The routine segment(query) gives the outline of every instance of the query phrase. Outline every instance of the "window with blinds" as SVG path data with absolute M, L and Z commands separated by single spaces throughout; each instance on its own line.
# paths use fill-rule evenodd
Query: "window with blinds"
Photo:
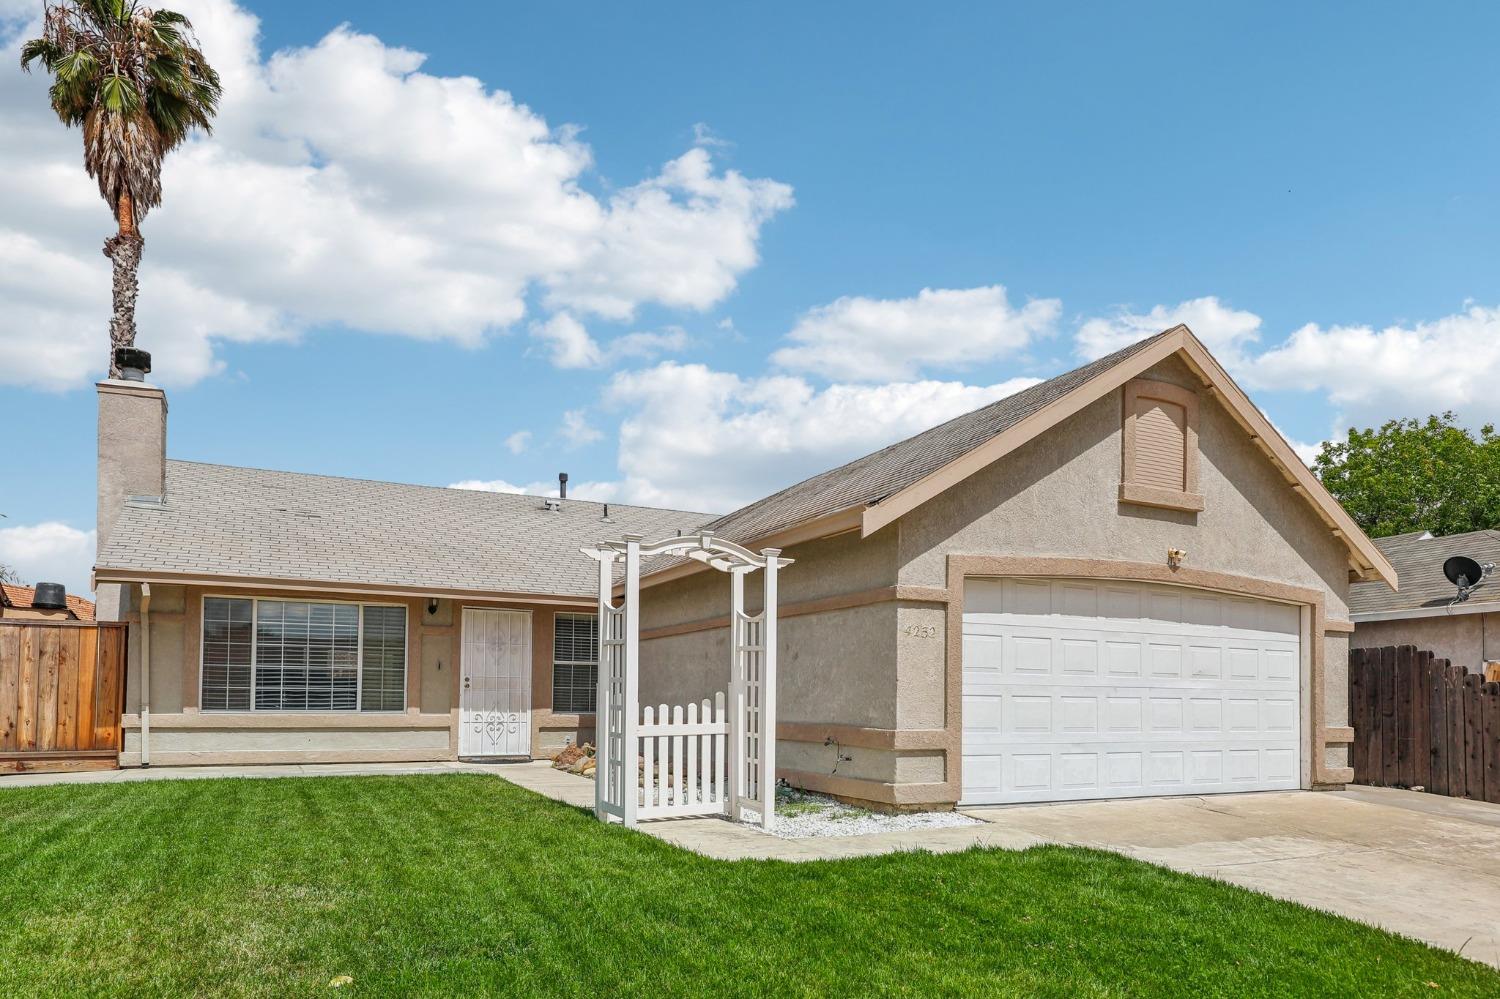
M 552 711 L 586 713 L 595 711 L 596 703 L 598 636 L 598 619 L 596 614 L 578 613 L 557 613 L 554 619 L 553 700 Z
M 1198 491 L 1197 474 L 1198 452 L 1197 429 L 1198 397 L 1193 391 L 1175 384 L 1138 378 L 1126 384 L 1125 391 L 1124 438 L 1120 499 L 1128 503 L 1194 512 L 1203 510 L 1203 497 Z
M 200 708 L 205 711 L 339 712 L 403 710 L 405 706 L 406 608 L 400 607 L 321 602 L 211 597 L 204 599 Z

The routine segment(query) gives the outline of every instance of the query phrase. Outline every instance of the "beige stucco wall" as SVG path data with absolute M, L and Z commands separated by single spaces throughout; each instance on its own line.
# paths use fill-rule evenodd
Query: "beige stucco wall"
M 1203 397 L 1199 415 L 1199 485 L 1206 507 L 1198 514 L 1123 504 L 1118 499 L 1121 461 L 1123 389 L 1116 391 L 899 520 L 899 583 L 939 586 L 946 584 L 946 555 L 951 552 L 1059 555 L 1162 563 L 1171 547 L 1187 550 L 1186 566 L 1324 589 L 1330 618 L 1347 619 L 1347 555 L 1343 546 L 1218 403 Z M 1199 388 L 1186 366 L 1174 358 L 1148 371 L 1147 377 Z
M 532 619 L 532 755 L 539 757 L 572 741 L 587 741 L 593 738 L 593 716 L 551 711 L 553 617 L 559 610 L 578 609 L 539 604 L 440 600 L 430 614 L 426 597 L 371 597 L 333 591 L 315 593 L 267 590 L 237 591 L 231 586 L 202 587 L 158 584 L 151 585 L 150 621 L 151 761 L 161 764 L 444 760 L 456 757 L 463 606 L 481 606 L 528 611 Z M 199 710 L 199 672 L 203 598 L 206 594 L 398 603 L 407 607 L 407 707 L 405 712 L 312 714 L 296 712 L 205 712 Z M 141 588 L 123 586 L 122 615 L 130 624 L 123 765 L 138 765 L 141 750 L 142 638 Z
M 900 586 L 900 594 L 947 587 L 950 554 L 1071 557 L 1165 565 L 1168 548 L 1185 548 L 1189 567 L 1321 592 L 1327 620 L 1347 620 L 1347 550 L 1183 364 L 1172 358 L 1147 375 L 1200 391 L 1198 480 L 1206 508 L 1197 514 L 1122 504 L 1118 498 L 1121 468 L 1123 390 L 1118 390 L 866 539 L 853 533 L 787 549 L 799 562 L 786 571 L 780 606 L 795 612 L 800 601 Z M 782 722 L 802 722 L 796 738 L 777 741 L 780 768 L 815 775 L 836 793 L 899 805 L 941 799 L 943 783 L 954 779 L 943 746 L 910 746 L 924 735 L 934 741 L 957 728 L 947 716 L 948 647 L 945 603 L 891 598 L 865 606 L 782 618 L 782 679 L 778 694 Z M 675 696 L 707 690 L 727 680 L 725 629 L 652 639 L 643 644 L 642 696 L 671 703 Z M 642 619 L 645 630 L 709 619 L 727 610 L 727 581 L 706 572 L 642 591 Z M 1324 662 L 1324 725 L 1347 725 L 1347 635 L 1309 636 Z M 842 746 L 843 761 L 822 745 L 823 732 L 865 744 Z M 1334 745 L 1323 754 L 1325 767 L 1346 766 L 1347 748 Z
M 778 709 L 780 723 L 894 729 L 899 723 L 896 676 L 898 609 L 893 602 L 830 609 L 817 614 L 782 616 L 778 626 Z M 728 625 L 729 581 L 726 574 L 707 570 L 641 590 L 641 699 L 644 704 L 693 702 L 727 689 L 729 677 Z M 778 574 L 779 605 L 783 608 L 871 591 L 895 584 L 895 534 L 861 540 L 856 532 L 787 547 L 782 554 L 796 560 Z M 821 734 L 812 743 L 778 739 L 778 763 L 781 770 L 825 772 L 837 766 L 832 748 L 823 747 Z M 857 761 L 843 763 L 839 774 L 886 783 L 894 780 L 901 753 L 860 751 Z M 746 607 L 753 614 L 763 605 L 759 573 L 747 578 Z M 713 627 L 653 638 L 653 629 L 708 623 Z
M 1389 621 L 1364 622 L 1357 624 L 1350 645 L 1351 649 L 1411 645 L 1462 666 L 1470 672 L 1482 672 L 1485 660 L 1500 659 L 1500 613 L 1488 613 L 1419 618 Z

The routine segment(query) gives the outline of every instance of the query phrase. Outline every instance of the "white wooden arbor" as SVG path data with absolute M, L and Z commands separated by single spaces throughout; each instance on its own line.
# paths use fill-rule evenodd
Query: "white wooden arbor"
M 758 811 L 762 825 L 769 828 L 775 811 L 777 570 L 792 563 L 773 548 L 757 553 L 706 533 L 646 543 L 637 534 L 581 551 L 599 563 L 599 661 L 596 713 L 596 815 L 606 822 L 612 816 L 631 826 L 642 819 L 675 816 L 726 814 L 737 821 L 746 807 Z M 696 704 L 640 708 L 639 597 L 642 557 L 683 555 L 731 576 L 731 661 L 728 711 L 723 692 Z M 761 569 L 764 597 L 760 613 L 745 613 L 745 576 Z M 618 605 L 613 600 L 615 563 L 624 560 L 624 590 Z

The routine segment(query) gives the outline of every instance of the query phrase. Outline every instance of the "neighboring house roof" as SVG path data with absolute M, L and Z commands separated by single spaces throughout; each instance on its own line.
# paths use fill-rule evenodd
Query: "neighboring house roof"
M 31 587 L 0 583 L 0 604 L 17 609 L 32 609 L 36 590 Z M 95 604 L 86 598 L 68 594 L 66 600 L 67 609 L 77 620 L 90 621 L 95 620 Z
M 749 547 L 774 546 L 859 528 L 865 537 L 1018 447 L 1172 355 L 1179 354 L 1266 455 L 1281 469 L 1289 488 L 1301 494 L 1349 551 L 1351 570 L 1396 588 L 1397 577 L 1389 562 L 1186 326 L 1180 325 L 1130 345 L 1114 353 L 790 487 L 715 520 L 701 528 Z M 657 570 L 693 571 L 693 566 L 679 565 Z
M 545 509 L 540 497 L 382 482 L 168 460 L 165 504 L 127 502 L 97 562 L 98 580 L 205 581 L 318 584 L 373 591 L 594 597 L 598 586 L 595 564 L 579 555 L 579 548 L 629 532 L 655 539 L 697 527 L 713 515 L 609 504 L 610 522 L 603 521 L 604 504 L 569 498 L 556 513 Z
M 1466 555 L 1481 563 L 1500 563 L 1500 531 L 1483 530 L 1474 532 L 1437 537 L 1427 532 L 1414 532 L 1377 539 L 1376 543 L 1399 573 L 1402 585 L 1399 593 L 1373 583 L 1359 583 L 1351 587 L 1349 601 L 1351 615 L 1354 622 L 1500 611 L 1500 576 L 1494 576 L 1473 590 L 1468 600 L 1461 604 L 1453 604 L 1457 589 L 1443 574 L 1443 563 L 1452 555 Z

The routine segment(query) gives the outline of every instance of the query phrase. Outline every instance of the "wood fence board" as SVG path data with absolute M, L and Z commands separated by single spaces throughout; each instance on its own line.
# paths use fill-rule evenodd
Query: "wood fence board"
M 56 748 L 57 704 L 60 630 L 48 628 L 43 631 L 39 645 L 39 652 L 37 688 L 37 748 L 42 751 L 49 751 Z
M 1416 684 L 1415 665 L 1415 647 L 1407 645 L 1398 647 L 1395 680 L 1395 700 L 1394 715 L 1397 744 L 1396 759 L 1397 771 L 1392 782 L 1396 787 L 1409 788 L 1413 783 L 1415 742 L 1412 691 Z
M 1434 658 L 1429 665 L 1429 671 L 1425 679 L 1429 700 L 1430 723 L 1428 737 L 1431 772 L 1429 790 L 1436 794 L 1448 795 L 1448 767 L 1446 747 L 1447 718 L 1450 706 L 1445 693 L 1441 661 Z
M 77 704 L 77 729 L 78 749 L 95 749 L 94 712 L 95 684 L 99 666 L 98 629 L 78 629 L 79 641 L 79 658 Z
M 1381 648 L 1378 681 L 1378 706 L 1379 716 L 1378 725 L 1381 735 L 1380 758 L 1378 765 L 1381 786 L 1392 786 L 1396 780 L 1398 751 L 1395 713 L 1396 697 L 1395 692 L 1397 677 L 1397 649 L 1393 647 Z
M 14 628 L 0 628 L 0 752 L 18 749 L 18 716 L 21 649 L 21 630 Z
M 1465 705 L 1464 751 L 1465 759 L 1465 796 L 1482 802 L 1486 798 L 1485 787 L 1482 708 L 1482 676 L 1467 672 L 1463 678 L 1461 695 Z
M 120 728 L 124 694 L 125 646 L 126 629 L 122 626 L 100 630 L 100 648 L 102 661 L 120 664 L 117 668 L 101 668 L 96 689 L 94 748 L 120 748 L 121 733 Z
M 1448 783 L 1450 796 L 1461 797 L 1465 795 L 1466 785 L 1464 766 L 1466 758 L 1464 750 L 1465 705 L 1461 695 L 1463 669 L 1444 660 L 1444 692 L 1450 706 L 1445 751 L 1448 761 Z
M 1482 707 L 1485 750 L 1486 800 L 1490 802 L 1500 804 L 1500 682 L 1486 682 L 1482 692 Z
M 77 676 L 79 669 L 79 629 L 58 629 L 58 672 L 56 701 L 57 705 L 54 742 L 54 748 L 60 750 L 79 749 L 77 730 Z
M 21 653 L 18 664 L 19 673 L 18 688 L 18 734 L 17 749 L 22 750 L 35 750 L 37 746 L 37 673 L 39 646 L 41 635 L 40 629 L 22 628 Z
M 1416 656 L 1414 676 L 1412 733 L 1415 741 L 1414 750 L 1413 786 L 1426 788 L 1430 787 L 1432 768 L 1432 758 L 1428 742 L 1431 728 L 1431 705 L 1430 686 L 1427 680 L 1431 670 L 1432 653 L 1421 649 Z
M 1357 782 L 1369 783 L 1370 710 L 1367 690 L 1370 674 L 1367 664 L 1366 649 L 1357 649 L 1350 652 L 1349 681 L 1350 720 L 1356 734 L 1355 742 L 1351 747 L 1350 761 Z

